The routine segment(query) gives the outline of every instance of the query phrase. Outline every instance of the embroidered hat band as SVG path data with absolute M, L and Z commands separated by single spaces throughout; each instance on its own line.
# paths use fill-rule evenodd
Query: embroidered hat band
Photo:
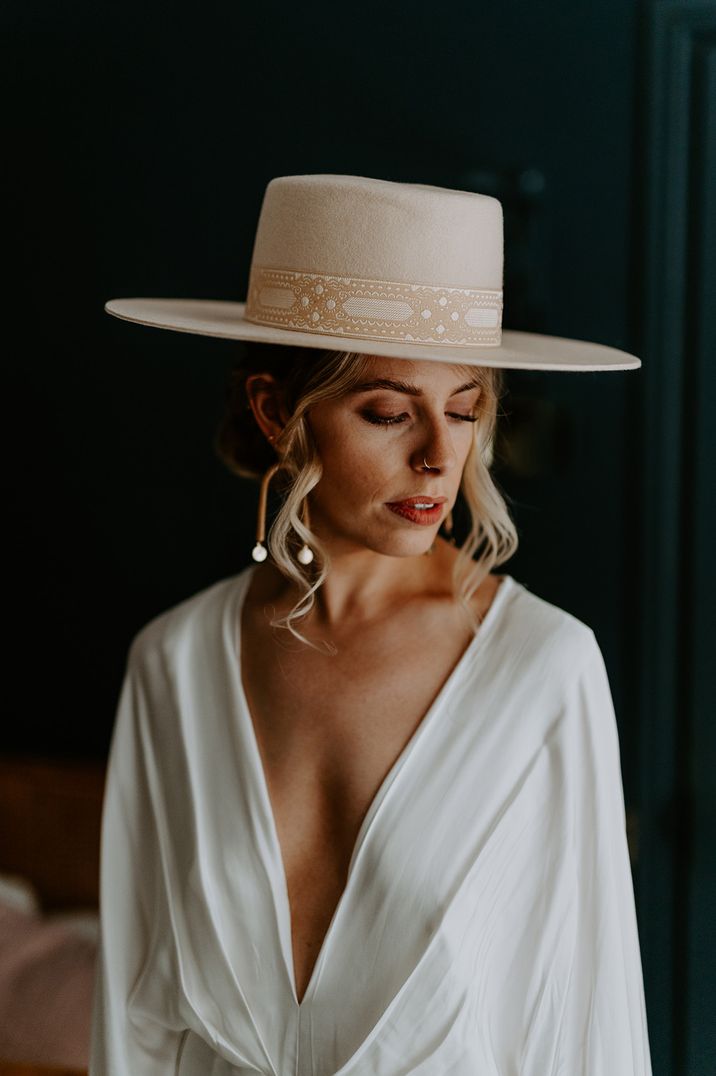
M 453 288 L 375 280 L 339 277 L 330 275 L 253 267 L 250 274 L 245 317 L 255 323 L 314 333 L 319 332 L 364 338 L 468 346 L 499 346 L 501 341 L 502 291 Z

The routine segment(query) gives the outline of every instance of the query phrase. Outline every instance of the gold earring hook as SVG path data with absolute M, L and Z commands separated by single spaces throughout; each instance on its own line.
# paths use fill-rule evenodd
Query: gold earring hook
M 268 486 L 273 476 L 281 468 L 281 462 L 277 460 L 265 473 L 262 479 L 260 488 L 257 524 L 256 544 L 252 551 L 252 557 L 256 562 L 264 561 L 268 554 L 265 544 L 266 515 Z

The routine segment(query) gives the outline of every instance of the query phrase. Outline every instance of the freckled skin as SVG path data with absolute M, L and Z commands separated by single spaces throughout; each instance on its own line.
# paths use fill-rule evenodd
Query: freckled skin
M 440 524 L 430 529 L 404 523 L 386 508 L 384 503 L 424 491 L 448 497 L 441 523 L 457 496 L 461 475 L 473 438 L 473 423 L 453 418 L 452 414 L 472 415 L 479 396 L 477 388 L 449 400 L 451 391 L 464 380 L 448 365 L 430 362 L 411 363 L 412 370 L 406 373 L 404 360 L 377 360 L 375 376 L 408 379 L 424 392 L 422 399 L 381 390 L 354 397 L 324 401 L 311 410 L 309 421 L 325 470 L 311 500 L 312 518 L 329 535 L 339 553 L 356 546 L 390 557 L 420 556 L 430 547 Z M 369 424 L 361 413 L 367 410 L 382 416 L 407 415 L 402 423 L 384 426 Z M 424 459 L 436 470 L 424 471 Z

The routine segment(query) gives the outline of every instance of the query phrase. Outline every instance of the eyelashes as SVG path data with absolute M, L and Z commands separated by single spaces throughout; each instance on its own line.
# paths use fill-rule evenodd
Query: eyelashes
M 408 417 L 405 413 L 394 416 L 381 416 L 369 411 L 364 411 L 361 416 L 367 421 L 376 425 L 390 425 L 401 424 Z M 455 413 L 450 413 L 450 417 L 460 421 L 475 422 L 479 419 L 479 415 L 462 415 Z

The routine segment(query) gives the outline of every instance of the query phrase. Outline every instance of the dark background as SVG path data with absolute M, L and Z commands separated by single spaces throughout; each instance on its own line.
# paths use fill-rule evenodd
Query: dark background
M 251 562 L 258 487 L 225 473 L 211 446 L 237 344 L 121 323 L 102 312 L 105 300 L 122 295 L 244 299 L 254 232 L 266 183 L 276 175 L 333 172 L 441 185 L 497 195 L 506 209 L 505 327 L 596 340 L 642 356 L 642 370 L 606 373 L 509 372 L 496 475 L 518 526 L 521 548 L 503 570 L 593 626 L 607 662 L 619 724 L 654 1073 L 698 1075 L 716 1072 L 714 1020 L 715 803 L 714 568 L 716 318 L 716 7 L 713 3 L 543 2 L 294 5 L 284 2 L 262 5 L 32 4 L 5 8 L 3 17 L 5 261 L 9 277 L 4 318 L 6 535 L 7 707 L 0 746 L 4 753 L 105 758 L 128 642 L 147 619 Z

